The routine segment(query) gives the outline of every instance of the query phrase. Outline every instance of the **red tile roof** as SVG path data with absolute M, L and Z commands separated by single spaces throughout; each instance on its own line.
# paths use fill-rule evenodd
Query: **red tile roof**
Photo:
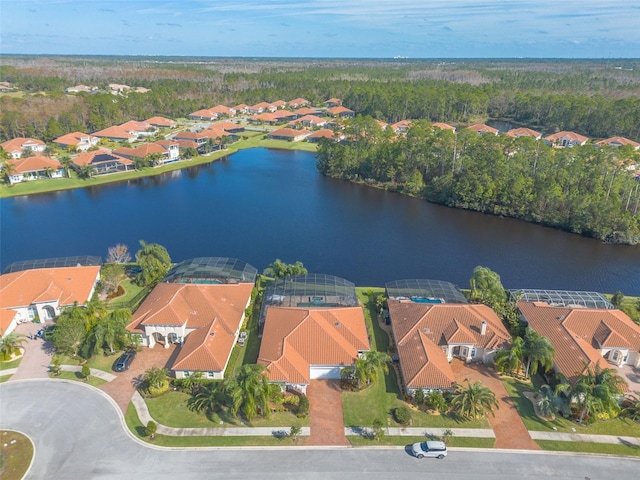
M 114 150 L 113 149 L 113 153 L 127 158 L 144 158 L 149 155 L 156 154 L 166 154 L 167 150 L 162 146 L 158 144 L 154 143 L 147 143 L 141 145 L 134 148 L 126 147 L 121 147 Z
M 295 108 L 297 106 L 307 105 L 311 103 L 307 100 L 303 98 L 296 98 L 294 99 L 289 101 L 288 104 L 289 105 Z
M 8 152 L 12 152 L 17 150 L 21 150 L 27 146 L 29 147 L 34 146 L 43 146 L 46 144 L 44 142 L 39 140 L 27 137 L 16 137 L 0 144 L 4 150 Z
M 440 122 L 434 122 L 436 123 L 432 123 L 432 127 L 438 128 L 442 130 L 451 130 L 455 132 L 456 128 L 446 123 Z
M 363 313 L 361 307 L 327 308 L 308 309 L 298 308 L 268 307 L 265 322 L 261 346 L 258 358 L 258 363 L 266 366 L 270 380 L 291 383 L 310 383 L 310 365 L 352 365 L 359 353 L 370 349 L 369 341 Z
M 190 112 L 189 117 L 194 117 L 205 118 L 214 119 L 218 117 L 218 113 L 213 112 L 209 109 L 203 109 L 191 113 Z
M 631 146 L 635 149 L 640 148 L 640 143 L 633 141 L 623 137 L 616 136 L 597 142 L 597 145 L 604 146 L 604 145 L 617 147 L 618 146 L 622 146 L 627 145 Z
M 343 106 L 339 106 L 327 109 L 328 113 L 335 116 L 344 113 L 354 113 L 353 111 Z
M 73 305 L 76 301 L 82 306 L 89 300 L 95 284 L 99 277 L 100 266 L 83 266 L 81 267 L 69 267 L 34 269 L 5 274 L 0 276 L 0 308 L 10 308 L 25 307 L 34 303 L 52 302 L 57 301 L 59 306 Z
M 550 142 L 554 143 L 559 140 L 566 139 L 572 142 L 578 142 L 582 144 L 586 143 L 588 141 L 588 137 L 586 137 L 577 133 L 569 131 L 563 131 L 550 135 L 545 138 Z
M 0 308 L 0 338 L 6 334 L 11 333 L 9 330 L 14 319 L 18 312 L 14 310 Z
M 120 125 L 120 127 L 126 131 L 135 132 L 144 132 L 148 130 L 153 129 L 152 125 L 148 123 L 136 121 L 131 120 Z
M 407 388 L 451 388 L 455 378 L 442 347 L 452 345 L 469 345 L 491 350 L 503 348 L 509 343 L 510 335 L 500 320 L 492 309 L 484 305 L 440 304 L 423 304 L 407 301 L 389 300 L 388 304 L 392 322 L 392 327 L 402 370 Z M 484 336 L 481 332 L 483 320 L 487 324 Z
M 269 132 L 268 137 L 272 137 L 276 136 L 278 137 L 299 138 L 307 136 L 312 132 L 305 130 L 297 130 L 289 128 L 280 128 Z
M 145 326 L 186 326 L 187 330 L 192 330 L 188 335 L 172 367 L 173 370 L 204 371 L 223 371 L 236 340 L 236 335 L 240 327 L 244 312 L 250 298 L 253 285 L 248 283 L 213 285 L 159 283 L 134 314 L 133 319 L 126 329 L 138 332 L 143 331 Z
M 133 165 L 134 163 L 132 160 L 125 158 L 113 153 L 109 150 L 105 149 L 99 149 L 99 150 L 83 152 L 72 159 L 72 162 L 76 165 L 81 167 L 86 165 L 95 164 L 103 162 L 114 161 L 114 160 L 123 165 Z
M 531 137 L 537 139 L 541 138 L 541 133 L 531 129 L 527 128 L 516 128 L 508 131 L 505 135 L 516 138 L 518 137 L 525 136 Z
M 468 127 L 467 128 L 480 134 L 489 133 L 496 135 L 499 133 L 499 130 L 484 124 L 475 124 Z
M 85 133 L 79 132 L 73 132 L 68 134 L 61 136 L 53 140 L 54 143 L 66 146 L 76 146 L 80 144 L 83 140 L 81 139 L 88 139 L 89 143 L 95 137 L 91 135 Z
M 33 172 L 42 171 L 48 168 L 55 170 L 63 168 L 58 160 L 43 156 L 31 156 L 31 157 L 9 160 L 8 161 L 14 168 L 15 174 L 23 174 L 29 172 Z
M 158 116 L 154 116 L 144 121 L 144 123 L 150 124 L 150 125 L 158 127 L 173 127 L 178 123 L 173 120 L 164 117 Z
M 333 139 L 335 136 L 335 132 L 329 129 L 321 129 L 312 133 L 308 138 L 326 138 Z
M 554 361 L 557 369 L 572 382 L 585 368 L 585 364 L 593 367 L 596 363 L 606 368 L 608 364 L 599 352 L 599 348 L 612 347 L 629 348 L 634 351 L 640 351 L 640 326 L 636 325 L 623 311 L 616 310 L 558 307 L 552 307 L 543 302 L 518 302 L 518 308 L 532 329 L 548 339 L 554 346 L 556 351 Z
M 300 108 L 295 110 L 294 110 L 293 114 L 294 113 L 300 117 L 307 115 L 316 115 L 320 112 L 319 111 L 318 109 L 310 108 Z
M 122 139 L 131 140 L 137 138 L 137 135 L 129 133 L 129 132 L 120 126 L 112 126 L 93 133 L 94 136 L 103 138 L 107 138 Z

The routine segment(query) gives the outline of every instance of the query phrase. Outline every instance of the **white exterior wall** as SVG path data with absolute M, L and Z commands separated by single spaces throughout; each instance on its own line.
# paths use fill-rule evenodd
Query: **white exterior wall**
M 344 365 L 311 365 L 310 368 L 310 379 L 341 379 L 341 369 L 345 367 Z
M 214 379 L 221 380 L 224 378 L 224 371 L 202 371 L 203 379 L 210 380 Z M 192 371 L 178 370 L 174 370 L 175 376 L 178 379 L 188 378 L 189 376 L 194 374 L 196 372 Z

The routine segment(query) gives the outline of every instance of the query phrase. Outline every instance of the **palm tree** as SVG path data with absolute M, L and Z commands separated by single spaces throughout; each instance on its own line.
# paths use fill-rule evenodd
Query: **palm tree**
M 232 415 L 236 416 L 240 411 L 249 422 L 257 415 L 268 415 L 268 405 L 271 389 L 264 366 L 255 364 L 246 364 L 241 367 L 236 375 L 230 378 L 225 381 L 224 389 L 230 400 L 230 406 Z
M 621 410 L 632 420 L 640 423 L 640 393 L 635 391 L 635 394 L 630 395 L 626 397 L 623 402 L 624 408 Z
M 148 387 L 157 388 L 161 388 L 166 380 L 168 372 L 166 368 L 151 367 L 153 368 L 148 369 L 143 376 L 143 381 Z
M 515 337 L 509 350 L 502 350 L 496 353 L 494 362 L 499 371 L 504 372 L 508 372 L 511 376 L 514 371 L 519 371 L 522 365 L 523 348 L 524 340 L 520 337 Z
M 364 362 L 363 366 L 364 372 L 364 378 L 367 383 L 376 382 L 378 377 L 378 373 L 380 368 L 383 370 L 384 374 L 388 374 L 389 370 L 388 364 L 391 360 L 391 358 L 387 353 L 376 351 L 368 351 L 363 354 L 361 358 Z
M 483 385 L 478 381 L 471 384 L 470 380 L 466 378 L 467 385 L 466 387 L 460 384 L 456 383 L 454 385 L 456 392 L 451 403 L 453 410 L 461 416 L 472 419 L 485 416 L 488 413 L 493 414 L 493 409 L 499 407 L 495 394 L 487 387 Z
M 533 330 L 528 328 L 525 335 L 524 340 L 523 353 L 527 360 L 526 366 L 525 377 L 528 378 L 530 373 L 534 376 L 538 371 L 539 365 L 543 368 L 545 372 L 549 370 L 553 367 L 553 360 L 555 353 L 555 349 L 548 339 L 542 336 Z
M 585 416 L 591 412 L 596 413 L 607 413 L 613 416 L 617 415 L 620 410 L 618 399 L 624 392 L 627 383 L 614 369 L 606 368 L 602 368 L 597 363 L 594 368 L 587 366 L 584 372 L 577 381 L 572 391 L 573 396 L 577 401 L 580 411 L 579 424 L 583 421 Z
M 15 165 L 11 161 L 7 160 L 3 162 L 2 167 L 3 176 L 6 182 L 10 184 L 10 176 L 16 173 L 16 169 Z
M 541 397 L 536 404 L 541 414 L 546 417 L 551 417 L 555 415 L 560 409 L 560 404 L 561 400 L 554 391 L 549 385 L 545 384 L 540 387 L 539 392 Z
M 125 309 L 119 309 L 113 311 L 98 321 L 93 330 L 93 334 L 95 341 L 95 347 L 99 348 L 106 345 L 110 352 L 114 353 L 116 345 L 122 345 L 126 344 L 130 333 L 126 330 L 126 326 L 129 322 L 131 318 L 131 314 L 129 310 Z
M 223 389 L 221 387 L 223 383 L 212 383 L 207 385 L 196 393 L 192 395 L 188 402 L 188 407 L 190 410 L 203 411 L 207 414 L 211 414 L 218 409 L 224 404 L 225 396 Z
M 26 337 L 24 335 L 15 333 L 10 333 L 0 338 L 0 354 L 5 358 L 10 358 L 17 349 L 26 341 Z
M 64 170 L 65 176 L 69 178 L 70 177 L 71 159 L 68 155 L 64 155 L 59 159 L 61 166 L 62 166 Z

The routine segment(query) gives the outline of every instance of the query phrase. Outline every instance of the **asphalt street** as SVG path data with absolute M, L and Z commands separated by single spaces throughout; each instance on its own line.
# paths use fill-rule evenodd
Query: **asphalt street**
M 230 448 L 172 449 L 149 446 L 137 440 L 127 431 L 122 414 L 111 399 L 98 390 L 79 383 L 56 380 L 28 380 L 0 384 L 0 428 L 17 430 L 29 435 L 36 445 L 35 459 L 27 479 L 121 479 L 132 480 L 145 478 L 181 480 L 186 479 L 338 479 L 413 479 L 417 478 L 501 480 L 528 479 L 601 480 L 615 478 L 636 478 L 640 469 L 640 459 L 606 456 L 487 450 L 452 449 L 446 459 L 414 459 L 403 447 L 353 448 Z

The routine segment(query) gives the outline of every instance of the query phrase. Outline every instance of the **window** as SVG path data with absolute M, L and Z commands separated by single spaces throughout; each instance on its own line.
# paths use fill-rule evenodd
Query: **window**
M 207 374 L 207 378 L 213 379 L 214 377 L 215 379 L 215 372 L 211 371 L 208 371 Z

